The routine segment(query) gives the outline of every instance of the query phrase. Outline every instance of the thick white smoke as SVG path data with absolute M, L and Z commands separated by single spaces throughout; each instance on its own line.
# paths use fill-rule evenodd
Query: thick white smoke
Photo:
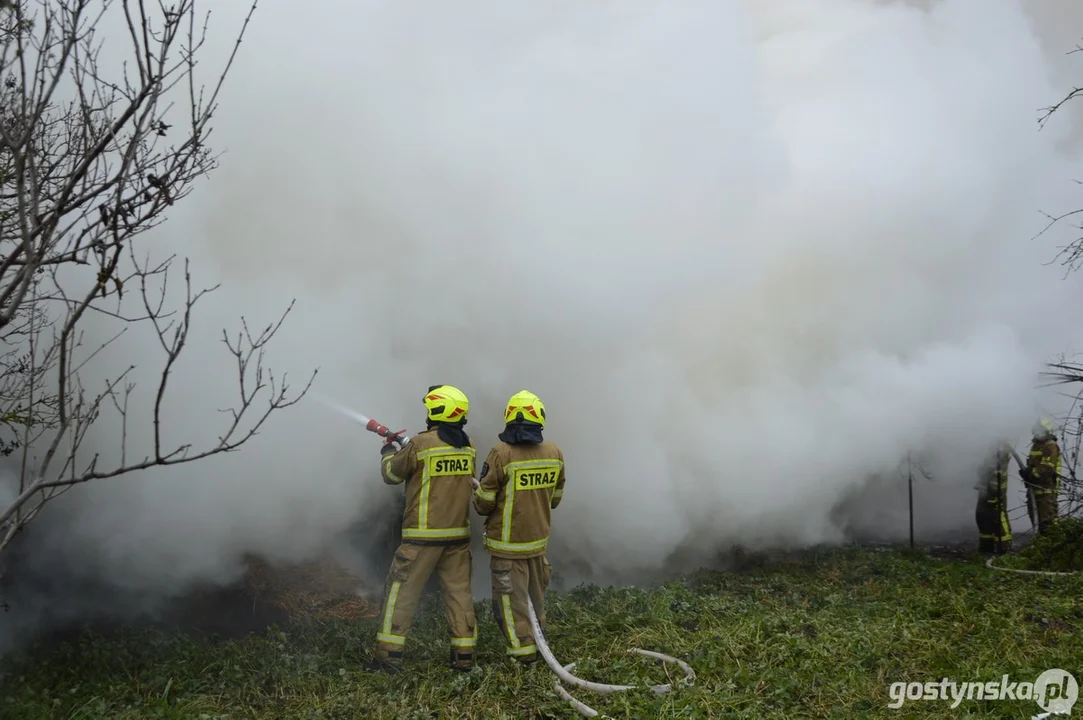
M 1050 213 L 1073 208 L 1076 112 L 1070 107 L 1039 134 L 1034 118 L 1083 75 L 1083 64 L 1062 55 L 1083 32 L 1083 9 L 1068 3 L 968 0 L 916 3 L 852 0 L 417 3 L 354 1 L 261 6 L 230 81 L 212 140 L 227 150 L 221 167 L 157 235 L 160 251 L 192 255 L 197 282 L 226 284 L 206 300 L 169 398 L 172 442 L 212 440 L 233 383 L 219 328 L 241 314 L 265 324 L 295 295 L 299 301 L 268 359 L 298 381 L 317 364 L 322 370 L 314 392 L 413 432 L 422 424 L 421 393 L 433 382 L 455 383 L 473 400 L 470 429 L 481 454 L 492 446 L 507 396 L 525 387 L 541 394 L 569 466 L 566 499 L 554 516 L 552 556 L 557 568 L 603 577 L 659 570 L 677 552 L 698 562 L 729 543 L 813 543 L 841 537 L 835 508 L 880 476 L 849 522 L 898 536 L 906 526 L 899 466 L 911 452 L 928 464 L 936 483 L 920 482 L 919 526 L 928 531 L 973 527 L 973 467 L 998 435 L 1022 442 L 1037 412 L 1060 409 L 1033 389 L 1041 363 L 1072 345 L 1081 283 L 1048 265 L 1065 232 L 1030 241 Z M 235 579 L 243 550 L 301 559 L 388 497 L 377 476 L 378 441 L 311 399 L 273 421 L 241 454 L 90 486 L 72 495 L 49 540 L 83 568 L 137 589 L 178 590 L 195 581 Z M 115 346 L 102 362 L 121 367 L 135 359 L 145 382 L 153 381 L 157 348 L 144 335 Z M 205 64 L 222 58 L 244 7 L 222 4 Z M 101 425 L 97 441 L 115 439 L 117 426 Z

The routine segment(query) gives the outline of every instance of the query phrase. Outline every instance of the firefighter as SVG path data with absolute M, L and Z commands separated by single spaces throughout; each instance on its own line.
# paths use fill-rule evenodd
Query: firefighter
M 1028 513 L 1039 534 L 1044 533 L 1057 518 L 1061 465 L 1061 451 L 1057 442 L 1053 426 L 1048 420 L 1042 419 L 1034 425 L 1032 432 L 1033 437 L 1026 468 L 1019 472 L 1027 488 L 1027 503 Z
M 979 552 L 989 554 L 1001 554 L 1009 552 L 1012 547 L 1011 527 L 1007 515 L 1007 502 L 1008 468 L 1010 460 L 1010 447 L 1001 441 L 993 450 L 982 467 L 978 488 L 978 499 L 976 511 L 976 520 L 979 532 Z
M 385 483 L 393 485 L 405 484 L 405 506 L 402 519 L 402 540 L 395 553 L 387 578 L 374 659 L 368 669 L 395 673 L 400 670 L 406 640 L 425 585 L 434 571 L 438 577 L 451 637 L 450 663 L 453 669 L 466 672 L 473 668 L 477 634 L 471 587 L 472 563 L 470 547 L 470 508 L 475 472 L 475 449 L 465 429 L 470 401 L 460 389 L 446 385 L 433 385 L 422 399 L 427 411 L 427 429 L 413 437 L 398 452 L 389 442 L 381 449 L 381 473 Z
M 537 661 L 537 650 L 529 619 L 528 598 L 532 601 L 541 627 L 545 624 L 544 597 L 551 575 L 551 566 L 546 557 L 550 528 L 550 512 L 560 504 L 565 483 L 564 459 L 559 447 L 543 438 L 546 415 L 544 403 L 531 392 L 523 390 L 510 397 L 505 410 L 505 428 L 483 464 L 473 501 L 475 510 L 486 517 L 483 542 L 489 554 L 492 579 L 492 605 L 495 618 L 505 637 L 508 655 L 525 664 Z

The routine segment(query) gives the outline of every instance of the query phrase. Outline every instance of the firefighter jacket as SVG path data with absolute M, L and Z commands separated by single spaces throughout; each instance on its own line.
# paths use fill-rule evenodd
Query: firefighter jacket
M 981 471 L 981 478 L 978 486 L 980 499 L 992 503 L 998 503 L 1006 507 L 1007 501 L 1008 477 L 1008 469 L 1010 461 L 1010 455 L 1008 450 L 1003 448 L 997 448 L 986 461 Z
M 550 532 L 550 511 L 560 503 L 565 483 L 564 459 L 561 450 L 551 441 L 511 445 L 502 442 L 493 447 L 483 465 L 479 485 L 474 492 L 473 502 L 476 511 L 486 517 L 483 543 L 491 555 L 504 558 L 530 558 L 545 554 Z
M 471 444 L 461 448 L 447 444 L 440 438 L 435 428 L 418 433 L 398 452 L 385 455 L 381 462 L 381 473 L 385 483 L 395 485 L 405 483 L 405 506 L 402 523 L 402 541 L 424 544 L 448 544 L 468 541 L 470 537 L 469 512 L 475 466 L 475 450 Z
M 1056 495 L 1059 490 L 1059 483 L 1062 460 L 1059 446 L 1054 438 L 1047 439 L 1034 439 L 1027 461 L 1027 469 L 1032 479 L 1033 486 L 1029 488 L 1035 495 Z

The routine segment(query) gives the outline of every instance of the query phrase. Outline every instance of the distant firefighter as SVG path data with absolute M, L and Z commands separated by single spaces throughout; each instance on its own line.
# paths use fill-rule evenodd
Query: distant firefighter
M 976 512 L 976 519 L 979 535 L 979 552 L 987 554 L 1001 554 L 1009 552 L 1012 547 L 1012 536 L 1010 523 L 1007 514 L 1007 504 L 1008 468 L 1010 460 L 1010 448 L 1003 441 L 993 449 L 983 465 L 978 485 L 978 498 Z
M 1042 419 L 1034 425 L 1032 432 L 1033 437 L 1026 468 L 1019 472 L 1027 488 L 1027 504 L 1028 514 L 1038 533 L 1044 533 L 1057 518 L 1058 512 L 1058 500 L 1062 462 L 1061 450 L 1057 442 L 1053 426 L 1048 420 Z

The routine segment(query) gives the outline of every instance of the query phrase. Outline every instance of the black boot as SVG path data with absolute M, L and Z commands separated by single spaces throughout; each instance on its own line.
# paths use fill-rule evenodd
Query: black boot
M 382 672 L 391 675 L 395 675 L 402 671 L 401 663 L 387 661 L 378 659 L 372 661 L 365 666 L 365 670 L 369 672 Z
M 366 671 L 373 672 L 382 672 L 392 676 L 402 671 L 402 663 L 403 651 L 393 651 L 387 653 L 387 657 L 376 657 L 365 666 Z
M 472 651 L 468 652 L 457 651 L 455 648 L 451 648 L 449 662 L 452 669 L 459 672 L 470 672 L 474 667 L 474 655 Z

